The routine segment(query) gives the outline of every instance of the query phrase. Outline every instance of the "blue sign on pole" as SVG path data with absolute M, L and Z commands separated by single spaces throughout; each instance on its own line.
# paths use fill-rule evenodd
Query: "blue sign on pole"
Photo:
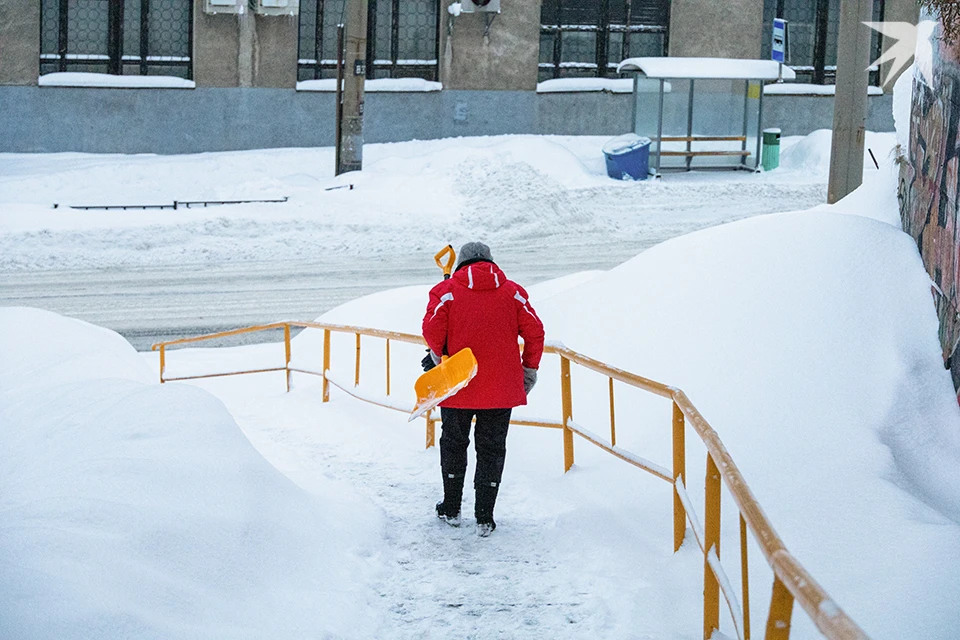
M 785 63 L 786 21 L 778 18 L 773 21 L 772 38 L 771 59 L 780 63 Z

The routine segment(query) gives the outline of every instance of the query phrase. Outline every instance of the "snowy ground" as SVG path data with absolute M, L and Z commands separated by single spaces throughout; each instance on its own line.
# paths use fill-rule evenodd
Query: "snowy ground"
M 528 287 L 551 339 L 623 368 L 682 387 L 718 430 L 786 545 L 872 638 L 953 638 L 960 621 L 955 567 L 960 563 L 960 413 L 940 357 L 928 280 L 911 241 L 897 227 L 894 174 L 888 160 L 893 134 L 869 135 L 867 143 L 885 166 L 868 172 L 865 186 L 837 206 L 777 215 L 755 215 L 820 204 L 829 136 L 821 132 L 785 142 L 782 170 L 760 175 L 714 173 L 670 176 L 661 183 L 620 184 L 603 178 L 596 139 L 510 137 L 372 146 L 365 174 L 326 180 L 330 150 L 290 150 L 186 157 L 0 156 L 0 296 L 51 308 L 74 295 L 104 306 L 125 298 L 151 317 L 175 304 L 161 295 L 152 307 L 138 290 L 103 298 L 95 289 L 112 276 L 165 273 L 153 286 L 179 279 L 186 298 L 204 288 L 188 282 L 203 270 L 238 283 L 259 264 L 345 264 L 361 286 L 368 268 L 391 271 L 375 288 L 389 290 L 343 304 L 321 318 L 416 333 L 433 268 L 417 272 L 399 254 L 424 264 L 446 241 L 488 240 L 508 275 L 549 277 L 549 265 L 567 265 L 563 273 L 622 264 Z M 334 392 L 331 403 L 320 403 L 318 381 L 298 374 L 291 394 L 273 373 L 157 386 L 157 354 L 139 354 L 110 331 L 35 310 L 1 307 L 0 317 L 0 557 L 0 638 L 334 638 L 698 638 L 703 559 L 691 544 L 673 555 L 670 487 L 578 441 L 576 468 L 564 475 L 559 433 L 529 428 L 512 430 L 496 533 L 489 540 L 439 524 L 431 511 L 440 490 L 437 449 L 423 450 L 423 424 Z M 669 406 L 618 387 L 618 445 L 668 465 Z M 291 195 L 289 204 L 171 212 L 81 214 L 48 204 L 276 196 Z M 224 349 L 188 349 L 169 354 L 168 374 L 207 373 L 283 359 L 277 343 Z M 603 433 L 606 417 L 605 382 L 574 370 L 574 416 L 587 428 Z M 255 292 L 237 285 L 236 296 L 276 319 L 288 315 L 276 299 L 299 292 L 274 268 Z M 524 416 L 558 418 L 558 364 L 547 359 Z M 753 545 L 750 571 L 754 633 L 763 627 L 772 576 Z M 393 389 L 404 399 L 418 370 L 420 348 L 393 345 Z M 738 585 L 736 510 L 726 497 L 721 558 Z M 703 504 L 703 449 L 688 431 L 688 487 L 696 504 Z M 382 394 L 382 349 L 365 341 L 362 387 Z M 318 368 L 320 336 L 308 330 L 294 338 L 294 363 Z M 352 374 L 350 338 L 334 343 L 333 373 Z M 634 257 L 643 241 L 754 216 L 670 240 Z M 792 638 L 818 637 L 804 614 L 796 610 Z M 354 191 L 323 188 L 352 182 Z
M 489 243 L 506 272 L 527 284 L 587 269 L 607 269 L 666 239 L 712 225 L 759 214 L 807 208 L 824 201 L 829 137 L 827 132 L 790 151 L 797 139 L 784 139 L 783 168 L 768 174 L 723 173 L 667 174 L 662 181 L 623 183 L 607 178 L 600 149 L 606 138 L 510 136 L 367 145 L 364 172 L 332 179 L 333 149 L 292 149 L 179 156 L 121 156 L 73 154 L 0 154 L 0 303 L 43 307 L 118 330 L 142 349 L 161 337 L 185 335 L 284 318 L 307 319 L 357 296 L 393 287 L 433 281 L 437 274 L 431 256 L 441 246 L 479 238 Z M 258 204 L 172 211 L 82 211 L 63 208 L 72 204 L 170 204 L 175 200 L 271 199 L 289 197 L 286 204 Z M 882 160 L 893 146 L 891 134 L 869 134 L 868 144 Z M 352 183 L 355 189 L 325 189 Z

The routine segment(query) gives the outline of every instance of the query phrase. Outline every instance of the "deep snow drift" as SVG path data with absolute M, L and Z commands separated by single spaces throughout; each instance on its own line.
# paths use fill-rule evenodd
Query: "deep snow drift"
M 185 385 L 158 386 L 154 375 L 128 343 L 113 332 L 39 310 L 3 307 L 0 312 L 0 507 L 0 638 L 243 638 L 368 637 L 377 626 L 377 611 L 370 606 L 372 566 L 368 558 L 381 525 L 378 515 L 359 504 L 346 507 L 352 491 L 329 481 L 317 483 L 311 496 L 270 466 L 245 438 L 223 405 L 205 392 Z

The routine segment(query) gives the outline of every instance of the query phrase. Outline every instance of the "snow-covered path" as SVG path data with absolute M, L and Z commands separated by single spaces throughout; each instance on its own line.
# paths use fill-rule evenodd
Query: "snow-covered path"
M 342 482 L 344 500 L 369 500 L 382 512 L 384 573 L 377 583 L 383 638 L 578 638 L 582 637 L 697 638 L 698 587 L 699 555 L 686 547 L 675 556 L 670 545 L 668 511 L 650 512 L 650 502 L 669 505 L 669 494 L 656 481 L 611 459 L 581 454 L 584 466 L 567 476 L 562 473 L 559 436 L 551 430 L 515 428 L 511 431 L 505 482 L 497 510 L 498 530 L 488 539 L 477 538 L 472 521 L 471 463 L 465 495 L 463 526 L 457 530 L 437 521 L 432 508 L 440 493 L 438 449 L 423 450 L 423 421 L 408 424 L 402 414 L 360 403 L 335 391 L 329 404 L 319 402 L 319 387 L 305 380 L 289 395 L 283 393 L 277 377 L 258 375 L 196 382 L 222 399 L 252 442 L 273 464 L 307 490 L 317 478 Z M 608 514 L 608 503 L 633 493 L 630 513 Z M 689 599 L 677 602 L 675 584 L 690 579 Z M 595 511 L 576 508 L 584 502 L 595 503 Z M 577 540 L 564 533 L 578 530 Z

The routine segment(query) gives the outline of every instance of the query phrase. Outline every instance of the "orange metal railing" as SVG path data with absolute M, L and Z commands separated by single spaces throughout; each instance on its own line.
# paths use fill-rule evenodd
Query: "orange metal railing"
M 718 435 L 681 390 L 611 366 L 561 346 L 546 345 L 544 352 L 560 358 L 561 421 L 515 419 L 510 424 L 562 429 L 565 472 L 574 464 L 574 434 L 615 456 L 673 485 L 674 551 L 678 550 L 684 542 L 688 525 L 704 558 L 704 579 L 703 638 L 708 640 L 719 627 L 721 596 L 731 616 L 737 637 L 741 640 L 751 639 L 747 541 L 751 532 L 774 574 L 770 604 L 764 636 L 768 640 L 789 639 L 794 602 L 800 605 L 824 636 L 833 640 L 860 640 L 869 637 L 849 618 L 786 549 Z M 362 335 L 386 340 L 386 396 L 390 396 L 390 341 L 424 345 L 425 341 L 418 335 L 352 326 L 310 322 L 281 322 L 153 344 L 160 356 L 160 382 L 279 371 L 284 371 L 289 392 L 293 372 L 323 377 L 322 402 L 328 402 L 330 383 L 355 398 L 394 410 L 409 412 L 413 408 L 375 398 L 359 391 Z M 261 331 L 284 329 L 285 366 L 223 373 L 166 377 L 166 348 Z M 614 380 L 672 401 L 672 468 L 666 468 L 623 449 L 616 444 Z M 573 421 L 571 362 L 608 378 L 610 437 L 609 441 Z M 725 485 L 739 510 L 741 581 L 739 599 L 720 561 L 721 511 L 721 488 Z M 686 489 L 686 425 L 695 431 L 706 448 L 704 521 L 702 525 Z M 322 372 L 291 367 L 291 328 L 311 328 L 324 331 Z M 330 374 L 331 333 L 355 334 L 355 359 L 353 387 Z M 426 414 L 426 447 L 434 446 L 437 418 L 430 411 Z

